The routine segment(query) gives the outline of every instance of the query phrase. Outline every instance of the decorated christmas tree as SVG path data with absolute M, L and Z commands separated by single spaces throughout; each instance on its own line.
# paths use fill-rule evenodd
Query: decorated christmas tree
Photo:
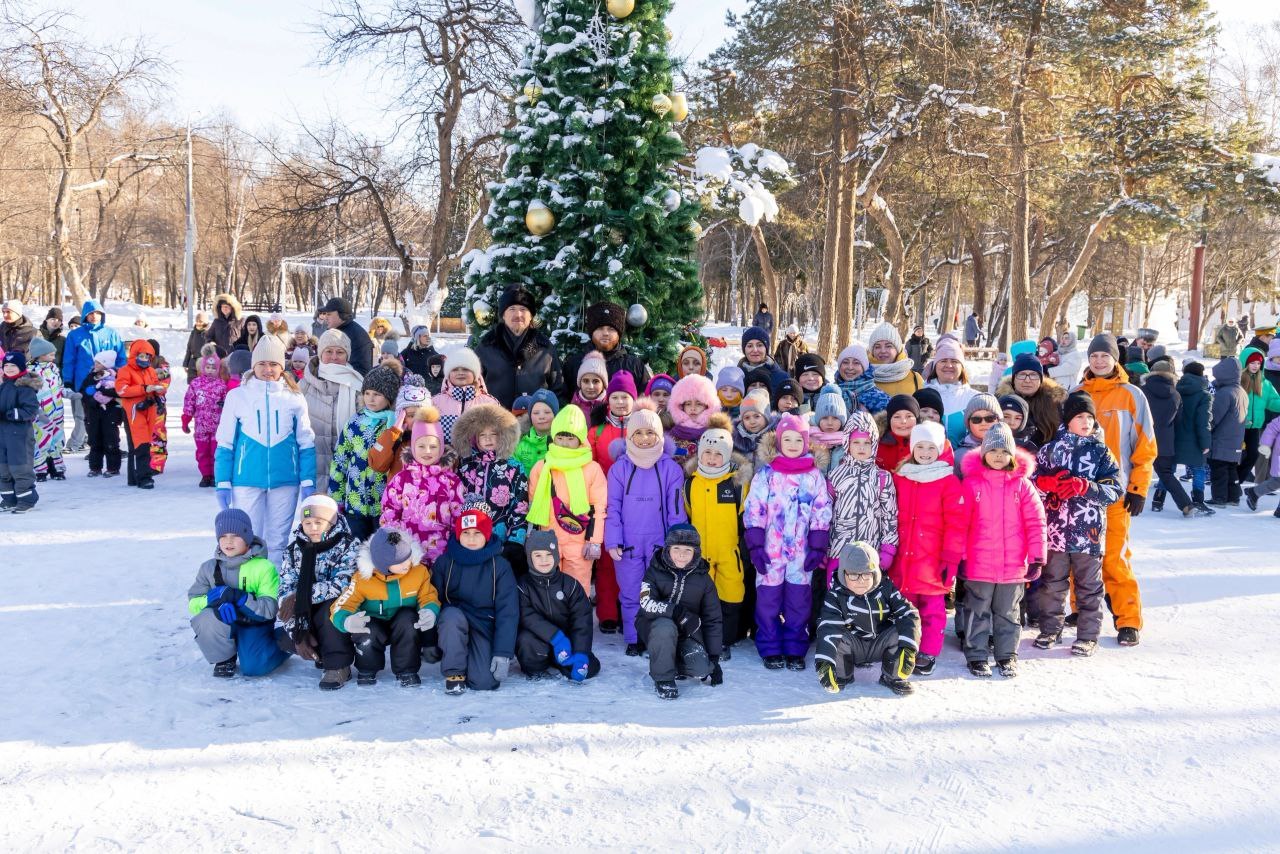
M 683 197 L 673 170 L 685 149 L 673 126 L 688 115 L 683 96 L 672 91 L 672 65 L 665 22 L 672 0 L 526 0 L 517 4 L 536 35 L 513 81 L 515 124 L 506 136 L 508 146 L 503 179 L 490 187 L 492 203 L 486 222 L 493 243 L 469 255 L 467 270 L 467 314 L 475 336 L 500 319 L 492 312 L 504 287 L 519 283 L 539 296 L 541 321 L 563 355 L 587 339 L 582 330 L 585 307 L 601 300 L 646 309 L 630 313 L 626 342 L 656 365 L 673 361 L 683 329 L 702 317 L 702 294 L 693 257 L 699 229 L 697 201 Z

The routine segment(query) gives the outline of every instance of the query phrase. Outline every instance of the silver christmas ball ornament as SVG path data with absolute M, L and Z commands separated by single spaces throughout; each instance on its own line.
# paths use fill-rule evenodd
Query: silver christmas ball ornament
M 648 322 L 648 310 L 642 305 L 638 303 L 631 305 L 627 312 L 626 319 L 627 324 L 630 328 L 637 329 L 641 328 Z

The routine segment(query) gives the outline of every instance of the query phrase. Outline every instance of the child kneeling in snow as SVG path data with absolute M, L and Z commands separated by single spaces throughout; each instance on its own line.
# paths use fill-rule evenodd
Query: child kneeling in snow
M 844 546 L 839 554 L 835 583 L 826 595 L 820 616 L 815 661 L 820 683 L 828 692 L 837 693 L 854 680 L 855 668 L 861 664 L 882 664 L 879 682 L 900 696 L 914 692 L 908 680 L 914 669 L 920 634 L 919 614 L 881 570 L 878 552 L 866 543 L 855 541 Z
M 312 495 L 301 503 L 301 519 L 285 552 L 280 569 L 279 618 L 294 644 L 294 651 L 301 657 L 321 665 L 324 671 L 319 687 L 323 690 L 338 690 L 349 680 L 355 652 L 350 635 L 340 632 L 329 618 L 333 603 L 350 584 L 356 571 L 360 544 L 352 534 L 334 499 L 321 495 Z
M 421 685 L 418 671 L 422 662 L 419 632 L 427 632 L 436 625 L 440 604 L 431 571 L 422 563 L 422 549 L 408 532 L 380 526 L 360 550 L 357 575 L 331 608 L 331 621 L 338 630 L 353 636 L 358 685 L 373 685 L 385 664 L 385 650 L 390 646 L 391 667 L 402 688 Z
M 649 651 L 649 669 L 658 697 L 675 700 L 679 694 L 675 679 L 683 677 L 700 678 L 714 687 L 723 683 L 723 675 L 719 660 L 722 649 L 722 614 L 716 588 L 710 576 L 707 562 L 701 558 L 701 537 L 692 525 L 680 524 L 668 530 L 664 547 L 650 562 L 642 583 L 637 624 L 639 636 Z
M 519 601 L 513 571 L 502 555 L 503 542 L 493 535 L 493 521 L 487 505 L 476 503 L 464 507 L 455 521 L 454 536 L 450 538 L 444 554 L 434 563 L 435 577 L 441 581 L 440 594 L 443 607 L 440 619 L 439 636 L 440 663 L 447 694 L 458 695 L 470 688 L 474 690 L 496 690 L 509 674 L 510 659 L 514 656 L 519 614 Z
M 213 676 L 227 678 L 234 676 L 237 658 L 244 676 L 266 675 L 289 657 L 277 644 L 275 628 L 280 580 L 276 568 L 266 557 L 266 546 L 253 532 L 249 515 L 241 509 L 226 509 L 214 517 L 218 546 L 214 557 L 202 564 L 188 593 L 191 624 L 201 651 L 213 667 Z
M 580 584 L 559 570 L 559 547 L 554 533 L 547 531 L 530 532 L 525 544 L 529 571 L 518 583 L 520 609 L 519 628 L 516 641 L 516 659 L 529 680 L 540 679 L 553 672 L 552 667 L 575 682 L 581 682 L 598 674 L 601 664 L 592 652 L 593 623 L 591 602 Z

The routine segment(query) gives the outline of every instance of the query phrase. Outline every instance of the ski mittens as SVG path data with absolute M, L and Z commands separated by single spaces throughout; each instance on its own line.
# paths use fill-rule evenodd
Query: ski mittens
M 584 559 L 591 560 L 596 560 L 600 558 L 602 553 L 602 548 L 600 543 L 589 542 L 584 545 L 582 554 Z
M 894 657 L 894 666 L 895 674 L 898 679 L 906 680 L 913 674 L 916 658 L 916 650 L 900 647 L 898 652 Z
M 415 630 L 422 632 L 428 631 L 434 627 L 436 623 L 436 613 L 430 608 L 421 608 L 418 614 L 418 618 L 414 625 Z
M 370 618 L 368 614 L 364 612 L 357 612 L 347 617 L 344 623 L 344 628 L 347 633 L 352 634 L 367 634 L 371 631 L 368 626 Z
M 1034 582 L 1040 578 L 1045 565 L 1041 562 L 1033 562 L 1029 564 L 1025 578 L 1026 582 Z
M 1270 445 L 1260 445 L 1258 449 L 1258 453 L 1264 457 L 1270 458 L 1272 454 L 1272 449 Z
M 819 681 L 823 688 L 829 693 L 840 693 L 841 687 L 837 679 L 834 666 L 829 661 L 817 661 L 816 665 Z
M 570 641 L 562 631 L 558 631 L 551 641 L 555 662 L 561 666 L 567 666 L 572 656 L 572 649 Z
M 1041 474 L 1036 476 L 1034 480 L 1036 488 L 1041 492 L 1045 494 L 1056 494 L 1058 489 L 1059 479 L 1058 474 Z
M 575 682 L 582 682 L 587 678 L 589 666 L 589 659 L 587 655 L 583 653 L 573 653 L 567 660 L 564 665 L 569 671 L 568 676 Z
M 490 671 L 494 678 L 499 682 L 504 681 L 508 678 L 509 672 L 510 662 L 509 658 L 501 656 L 494 656 L 491 660 Z
M 942 574 L 941 578 L 942 584 L 946 587 L 950 588 L 957 576 L 958 570 L 958 566 L 953 563 L 944 563 L 942 570 Z
M 184 414 L 181 420 L 182 429 L 183 433 L 191 433 L 191 416 Z
M 232 508 L 232 490 L 229 488 L 217 488 L 216 495 L 220 510 L 224 511 Z
M 804 570 L 807 574 L 811 574 L 819 568 L 825 560 L 829 542 L 829 532 L 825 530 L 810 530 L 807 539 L 807 549 L 804 564 Z
M 1126 492 L 1124 499 L 1124 506 L 1126 510 L 1131 516 L 1135 517 L 1141 514 L 1145 506 L 1145 496 L 1130 492 Z
M 768 565 L 767 556 L 765 552 L 766 535 L 763 528 L 746 528 L 744 538 L 750 558 L 755 568 L 759 571 L 764 571 Z
M 886 571 L 891 567 L 896 554 L 897 548 L 895 544 L 883 543 L 879 548 L 878 552 L 880 561 L 880 567 L 882 571 Z
M 299 488 L 299 502 L 302 502 L 313 496 L 315 492 L 315 488 L 313 484 L 302 484 Z

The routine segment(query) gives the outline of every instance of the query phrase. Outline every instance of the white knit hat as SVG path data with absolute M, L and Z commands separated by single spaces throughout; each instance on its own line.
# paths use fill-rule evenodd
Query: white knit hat
M 602 382 L 608 382 L 608 373 L 607 364 L 602 354 L 593 350 L 584 356 L 575 379 L 580 381 L 583 376 L 590 374 L 595 375 L 600 377 Z
M 482 370 L 480 361 L 476 353 L 470 348 L 462 347 L 451 351 L 447 354 L 444 369 L 446 377 L 453 369 L 462 368 L 471 371 L 477 378 L 481 376 Z
M 278 364 L 282 366 L 288 364 L 284 346 L 278 337 L 273 335 L 264 335 L 255 346 L 252 353 L 251 364 L 256 365 L 262 362 L 269 362 Z
M 322 352 L 331 347 L 336 347 L 342 349 L 350 358 L 351 348 L 350 339 L 345 333 L 337 329 L 329 329 L 322 334 L 318 341 L 318 352 Z
M 910 436 L 910 444 L 913 449 L 917 443 L 926 442 L 934 444 L 941 453 L 946 443 L 946 435 L 942 426 L 935 422 L 922 422 L 913 427 Z

